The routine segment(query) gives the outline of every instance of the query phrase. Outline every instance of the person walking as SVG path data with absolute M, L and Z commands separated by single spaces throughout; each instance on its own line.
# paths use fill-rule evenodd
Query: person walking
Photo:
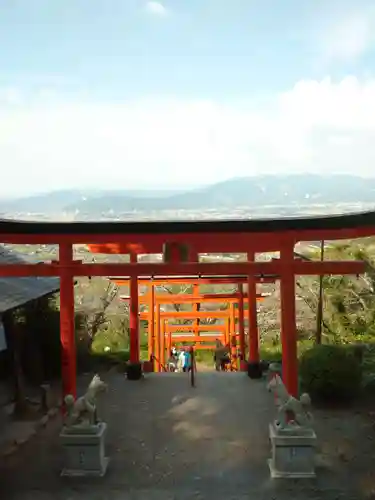
M 229 345 L 224 346 L 220 340 L 216 338 L 216 345 L 214 355 L 215 370 L 218 371 L 225 371 L 226 366 L 230 361 L 229 355 L 230 349 Z
M 177 369 L 178 372 L 180 372 L 184 371 L 185 361 L 185 354 L 186 354 L 184 349 L 182 348 L 178 356 Z
M 183 370 L 185 372 L 190 372 L 191 370 L 192 361 L 192 357 L 190 351 L 185 351 L 184 365 Z

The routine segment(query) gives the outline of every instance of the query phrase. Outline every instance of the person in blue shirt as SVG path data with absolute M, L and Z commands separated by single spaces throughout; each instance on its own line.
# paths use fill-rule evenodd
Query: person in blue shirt
M 184 363 L 183 370 L 185 372 L 190 372 L 191 370 L 191 355 L 190 351 L 186 350 L 185 353 Z

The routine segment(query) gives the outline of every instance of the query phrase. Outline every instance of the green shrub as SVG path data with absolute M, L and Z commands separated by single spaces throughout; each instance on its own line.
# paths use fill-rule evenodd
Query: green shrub
M 300 364 L 300 373 L 303 390 L 307 391 L 313 399 L 324 401 L 333 400 L 340 401 L 352 398 L 358 394 L 361 386 L 362 378 L 362 367 L 360 362 L 352 350 L 347 349 L 343 346 L 333 345 L 318 345 L 302 353 Z
M 261 359 L 270 363 L 281 363 L 282 361 L 282 353 L 281 348 L 282 347 L 279 346 L 275 347 L 262 347 L 260 350 L 260 357 Z
M 128 350 L 122 350 L 113 354 L 113 359 L 119 362 L 127 363 L 130 359 L 130 351 Z

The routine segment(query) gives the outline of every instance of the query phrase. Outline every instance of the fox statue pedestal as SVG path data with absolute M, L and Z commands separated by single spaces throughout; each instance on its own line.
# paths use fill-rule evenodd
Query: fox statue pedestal
M 268 384 L 268 389 L 274 393 L 274 397 L 277 409 L 277 417 L 275 421 L 269 425 L 269 434 L 272 447 L 272 457 L 268 462 L 272 478 L 311 478 L 315 477 L 315 453 L 317 437 L 312 427 L 313 421 L 312 415 L 310 411 L 311 403 L 310 396 L 306 393 L 302 394 L 299 400 L 288 393 L 279 375 L 275 374 Z
M 315 450 L 317 437 L 315 433 L 312 429 L 300 430 L 279 430 L 275 424 L 269 424 L 269 432 L 272 449 L 272 458 L 268 461 L 270 472 L 272 478 L 315 478 Z
M 64 428 L 60 434 L 60 439 L 63 447 L 64 457 L 64 467 L 61 474 L 63 476 L 104 476 L 108 466 L 109 460 L 106 456 L 105 451 L 105 440 L 107 429 L 107 423 L 100 423 L 90 428 L 83 429 L 70 429 Z
M 107 430 L 107 424 L 103 422 L 99 422 L 97 418 L 96 403 L 96 396 L 107 389 L 107 385 L 102 381 L 98 375 L 95 375 L 90 384 L 85 394 L 76 400 L 72 395 L 67 395 L 64 399 L 67 410 L 67 415 L 65 419 L 64 426 L 60 434 L 60 439 L 62 444 L 64 463 L 61 476 L 104 476 L 108 466 L 109 460 L 106 456 L 105 451 L 105 441 Z

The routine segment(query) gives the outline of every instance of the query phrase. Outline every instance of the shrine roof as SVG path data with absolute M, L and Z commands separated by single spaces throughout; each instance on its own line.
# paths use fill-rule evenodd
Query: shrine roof
M 8 277 L 0 277 L 0 314 L 19 307 L 29 302 L 58 291 L 60 287 L 59 278 L 31 277 L 14 278 Z M 21 254 L 0 245 L 0 264 L 17 264 L 32 263 L 32 261 Z
M 53 233 L 54 234 L 77 235 L 84 234 L 88 235 L 105 234 L 148 234 L 153 235 L 195 233 L 243 233 L 295 231 L 312 230 L 337 230 L 345 227 L 346 229 L 375 226 L 375 211 L 367 211 L 347 214 L 294 217 L 283 217 L 275 219 L 266 218 L 260 219 L 248 219 L 189 221 L 111 221 L 83 222 L 79 221 L 67 222 L 28 221 L 8 219 L 0 219 L 0 234 L 28 234 L 32 235 Z

